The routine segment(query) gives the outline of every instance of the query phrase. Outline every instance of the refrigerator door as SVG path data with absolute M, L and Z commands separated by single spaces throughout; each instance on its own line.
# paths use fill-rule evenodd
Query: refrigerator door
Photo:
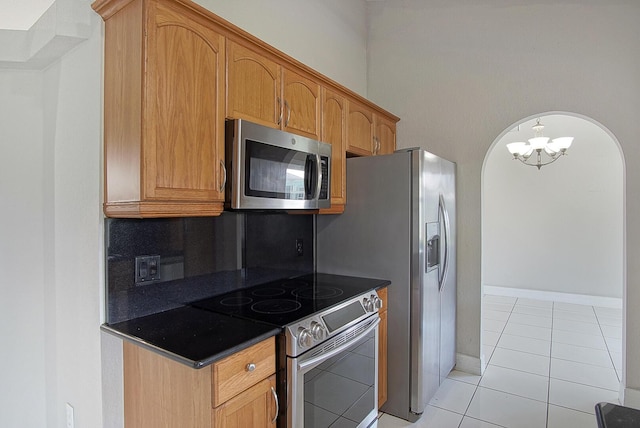
M 429 263 L 429 243 L 440 248 L 442 239 L 438 222 L 440 178 L 440 158 L 424 151 L 412 151 L 413 172 L 412 177 L 413 199 L 413 220 L 411 236 L 414 241 L 412 248 L 418 252 L 413 254 L 411 274 L 411 338 L 410 342 L 411 356 L 411 388 L 410 421 L 416 418 L 423 413 L 427 405 L 439 387 L 439 373 L 440 309 L 439 286 L 440 259 L 438 258 L 437 264 Z
M 444 380 L 455 365 L 455 357 L 456 351 L 455 340 L 456 318 L 456 213 L 455 186 L 455 164 L 441 158 L 441 184 L 439 200 L 439 215 L 441 228 L 440 234 L 444 237 L 441 241 L 440 301 L 441 305 L 440 356 L 440 381 Z

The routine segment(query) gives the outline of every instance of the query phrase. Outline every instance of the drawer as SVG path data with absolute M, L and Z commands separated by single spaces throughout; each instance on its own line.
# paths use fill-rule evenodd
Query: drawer
M 212 406 L 216 407 L 264 379 L 275 373 L 275 338 L 272 337 L 215 363 L 212 366 Z

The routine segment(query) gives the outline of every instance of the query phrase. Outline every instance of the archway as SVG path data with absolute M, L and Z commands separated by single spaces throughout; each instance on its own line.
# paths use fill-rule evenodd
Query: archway
M 486 292 L 499 295 L 607 307 L 621 307 L 623 295 L 624 241 L 624 163 L 620 147 L 614 136 L 603 126 L 585 116 L 562 112 L 549 112 L 531 116 L 516 123 L 498 136 L 485 156 L 482 175 L 482 275 L 483 297 Z M 552 137 L 570 135 L 575 137 L 574 143 L 566 156 L 540 170 L 523 165 L 511 157 L 505 146 L 508 142 L 525 141 L 533 136 L 532 126 L 538 117 L 545 126 L 545 135 Z M 488 361 L 490 349 L 483 346 L 483 366 Z M 618 377 L 623 376 L 618 365 Z

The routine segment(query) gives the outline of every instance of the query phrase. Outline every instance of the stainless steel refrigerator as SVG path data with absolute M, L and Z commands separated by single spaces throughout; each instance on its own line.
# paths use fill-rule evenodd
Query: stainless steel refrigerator
M 388 292 L 388 399 L 382 411 L 410 421 L 418 419 L 444 379 L 455 364 L 456 276 L 455 189 L 455 164 L 420 149 L 411 149 L 388 155 L 347 159 L 347 204 L 343 214 L 317 216 L 316 262 L 318 272 L 381 278 L 391 280 Z

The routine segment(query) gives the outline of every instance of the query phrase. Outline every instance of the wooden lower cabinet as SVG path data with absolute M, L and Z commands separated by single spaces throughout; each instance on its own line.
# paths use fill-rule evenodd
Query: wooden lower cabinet
M 213 427 L 220 428 L 267 427 L 276 427 L 276 422 L 277 408 L 275 400 L 275 395 L 274 391 L 276 386 L 275 375 L 273 375 L 262 381 L 240 394 L 221 405 L 213 409 Z
M 125 428 L 198 428 L 275 427 L 277 410 L 275 390 L 275 338 L 270 338 L 201 369 L 196 369 L 175 361 L 135 344 L 125 341 L 123 347 L 124 389 L 124 410 Z M 229 394 L 230 388 L 219 388 L 218 379 L 231 379 L 235 389 Z M 256 368 L 248 369 L 248 364 L 253 364 Z M 236 387 L 242 385 L 241 390 Z
M 378 366 L 378 407 L 380 408 L 387 400 L 387 354 L 388 350 L 387 341 L 388 328 L 387 319 L 388 312 L 387 307 L 388 302 L 387 297 L 387 288 L 376 291 L 383 302 L 383 305 L 379 313 L 380 318 L 379 331 L 379 343 Z

